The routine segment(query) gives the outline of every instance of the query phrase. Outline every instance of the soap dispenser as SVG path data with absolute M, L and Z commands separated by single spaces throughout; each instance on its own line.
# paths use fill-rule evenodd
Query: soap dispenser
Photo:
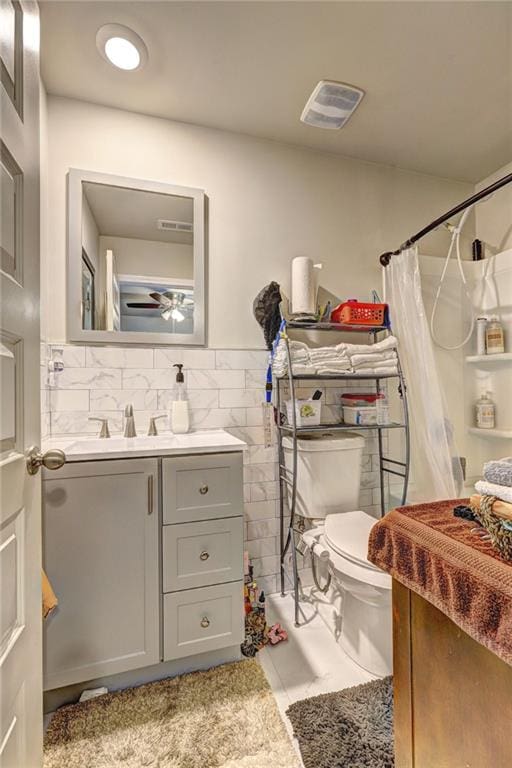
M 188 403 L 184 380 L 184 375 L 182 369 L 184 364 L 173 364 L 178 370 L 176 377 L 176 385 L 171 406 L 170 420 L 173 433 L 178 434 L 182 434 L 189 431 L 189 412 Z

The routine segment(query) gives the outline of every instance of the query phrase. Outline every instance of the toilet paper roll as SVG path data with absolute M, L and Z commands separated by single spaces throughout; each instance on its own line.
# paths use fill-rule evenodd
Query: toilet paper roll
M 292 314 L 304 313 L 313 314 L 316 312 L 316 284 L 313 261 L 310 258 L 298 256 L 292 260 L 291 273 L 291 294 Z

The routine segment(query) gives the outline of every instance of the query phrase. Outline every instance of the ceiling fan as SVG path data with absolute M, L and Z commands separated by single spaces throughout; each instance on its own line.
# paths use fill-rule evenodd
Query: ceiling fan
M 161 309 L 161 317 L 166 320 L 173 319 L 178 322 L 182 322 L 185 318 L 185 314 L 180 310 L 186 309 L 195 303 L 192 299 L 187 297 L 184 292 L 170 291 L 166 291 L 162 293 L 152 292 L 148 295 L 157 303 L 139 302 L 127 302 L 126 306 L 130 308 L 147 309 Z

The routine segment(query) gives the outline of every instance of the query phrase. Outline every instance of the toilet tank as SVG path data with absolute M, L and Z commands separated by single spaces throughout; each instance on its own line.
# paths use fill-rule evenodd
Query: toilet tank
M 351 432 L 332 432 L 326 431 L 302 435 L 297 440 L 297 488 L 296 513 L 307 518 L 324 518 L 328 513 L 358 510 L 362 459 L 364 438 Z M 293 457 L 293 439 L 287 436 L 283 440 L 283 446 L 287 476 L 291 477 Z M 288 501 L 291 505 L 291 488 L 288 486 Z

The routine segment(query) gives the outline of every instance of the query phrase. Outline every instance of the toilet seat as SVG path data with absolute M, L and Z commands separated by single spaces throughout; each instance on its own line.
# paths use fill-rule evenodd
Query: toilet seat
M 342 557 L 359 566 L 378 572 L 381 570 L 367 560 L 368 542 L 371 529 L 376 522 L 375 518 L 360 510 L 349 512 L 341 512 L 328 515 L 325 520 L 325 535 L 326 541 L 331 549 Z

